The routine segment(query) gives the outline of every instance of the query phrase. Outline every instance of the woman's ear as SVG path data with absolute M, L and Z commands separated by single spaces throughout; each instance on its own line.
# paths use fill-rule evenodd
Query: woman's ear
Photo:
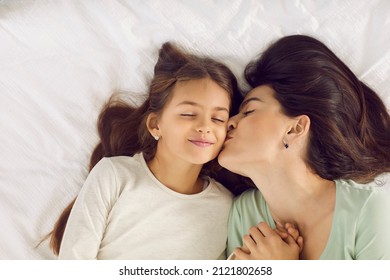
M 295 118 L 294 119 L 294 123 L 289 133 L 293 133 L 297 135 L 297 136 L 301 136 L 307 134 L 310 128 L 310 118 L 306 115 L 301 115 Z
M 147 118 L 146 123 L 147 128 L 150 133 L 155 139 L 160 137 L 160 133 L 158 125 L 158 115 L 155 113 L 150 113 Z
M 292 121 L 291 125 L 289 128 L 289 130 L 285 136 L 285 138 L 283 142 L 286 148 L 293 143 L 300 139 L 306 139 L 310 128 L 310 118 L 306 115 L 300 115 L 300 116 L 293 118 Z M 287 147 L 286 146 L 287 143 Z

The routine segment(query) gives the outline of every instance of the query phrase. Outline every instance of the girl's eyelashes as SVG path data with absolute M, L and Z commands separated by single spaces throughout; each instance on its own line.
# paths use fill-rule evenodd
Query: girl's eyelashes
M 180 114 L 180 116 L 189 117 L 193 117 L 196 115 L 192 113 L 182 113 L 184 114 Z
M 211 119 L 216 122 L 222 123 L 226 123 L 226 119 L 224 118 L 216 117 L 212 117 Z M 184 113 L 180 114 L 180 116 L 185 117 L 190 117 L 192 118 L 198 116 L 194 113 Z
M 219 118 L 212 118 L 213 120 L 221 123 L 225 123 L 226 122 L 225 119 Z

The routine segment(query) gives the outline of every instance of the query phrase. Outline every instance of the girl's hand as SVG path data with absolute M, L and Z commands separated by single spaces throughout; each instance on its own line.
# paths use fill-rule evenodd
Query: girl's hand
M 302 249 L 303 240 L 296 229 L 291 225 L 276 229 L 276 230 L 271 229 L 265 222 L 261 222 L 257 227 L 250 228 L 249 235 L 245 235 L 243 238 L 243 248 L 236 248 L 233 252 L 235 255 L 235 259 L 251 260 L 256 259 L 271 260 L 284 259 L 282 260 L 291 259 L 299 259 L 299 254 Z

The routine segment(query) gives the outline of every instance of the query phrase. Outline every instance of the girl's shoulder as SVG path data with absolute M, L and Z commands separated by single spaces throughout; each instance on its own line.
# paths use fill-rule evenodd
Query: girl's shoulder
M 143 158 L 141 154 L 137 154 L 132 157 L 126 156 L 104 157 L 96 164 L 89 174 L 85 185 L 93 189 L 98 189 L 108 197 L 116 198 L 120 196 L 125 189 L 134 189 L 146 177 L 144 173 L 141 157 Z
M 230 190 L 229 190 L 221 183 L 210 177 L 206 176 L 207 177 L 203 178 L 209 182 L 209 186 L 207 187 L 211 187 L 214 191 L 215 192 L 221 193 L 224 196 L 228 197 L 232 199 L 233 195 Z
M 128 188 L 131 186 L 136 186 L 135 182 L 141 178 L 145 178 L 142 162 L 140 158 L 141 154 L 137 154 L 132 157 L 126 156 L 104 157 L 95 165 L 88 176 L 87 181 L 91 181 L 98 185 L 102 188 L 106 189 L 106 186 L 110 186 L 109 190 L 110 189 L 118 194 L 122 192 L 124 188 Z
M 142 158 L 141 160 L 142 155 L 140 154 L 136 154 L 132 157 L 128 156 L 123 156 L 105 157 L 100 160 L 92 170 L 96 169 L 100 170 L 111 171 L 118 175 L 127 174 L 137 172 L 138 169 L 142 169 Z

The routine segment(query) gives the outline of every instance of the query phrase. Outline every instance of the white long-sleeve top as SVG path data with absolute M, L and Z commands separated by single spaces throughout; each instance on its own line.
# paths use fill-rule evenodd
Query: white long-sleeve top
M 201 193 L 190 195 L 180 194 L 166 187 L 157 180 L 149 169 L 141 153 L 131 157 L 122 156 L 118 157 L 104 158 L 93 168 L 79 194 L 71 212 L 64 234 L 58 259 L 220 259 L 225 257 L 225 253 L 227 234 L 227 223 L 232 200 L 232 194 L 220 184 L 210 178 L 208 186 Z

